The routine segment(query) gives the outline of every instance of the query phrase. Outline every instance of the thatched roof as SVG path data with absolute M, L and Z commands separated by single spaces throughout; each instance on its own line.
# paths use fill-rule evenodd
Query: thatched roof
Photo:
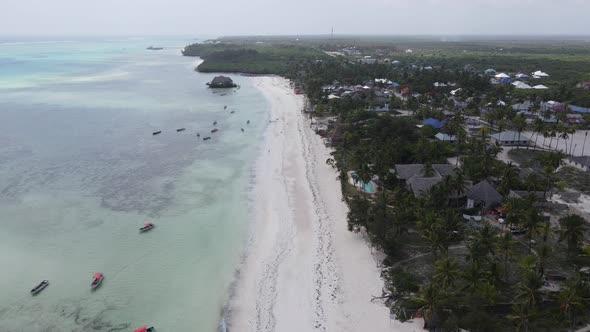
M 501 202 L 503 197 L 496 190 L 488 181 L 484 180 L 475 185 L 469 189 L 467 193 L 467 197 L 477 202 L 482 202 L 488 207 Z

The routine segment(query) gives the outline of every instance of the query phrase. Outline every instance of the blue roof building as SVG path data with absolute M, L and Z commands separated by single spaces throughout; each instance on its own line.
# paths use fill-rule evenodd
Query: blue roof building
M 427 118 L 429 119 L 425 119 L 422 123 L 422 125 L 427 126 L 427 125 L 432 127 L 436 129 L 440 129 L 442 127 L 444 122 L 438 120 L 433 118 Z

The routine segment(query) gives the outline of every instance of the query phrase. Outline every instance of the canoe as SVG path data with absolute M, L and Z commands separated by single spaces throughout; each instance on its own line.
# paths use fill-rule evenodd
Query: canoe
M 163 131 L 157 131 L 153 132 L 153 135 L 157 135 L 161 133 Z
M 215 129 L 211 130 L 211 133 L 214 133 L 218 131 L 218 129 Z
M 142 326 L 140 327 L 135 329 L 134 332 L 151 332 L 155 331 L 155 328 L 153 327 Z
M 41 282 L 35 287 L 30 291 L 32 295 L 35 295 L 39 293 L 49 285 L 49 281 L 48 280 L 44 280 Z
M 175 130 L 178 132 L 181 132 L 186 130 L 186 128 L 180 128 Z
M 206 141 L 211 139 L 211 137 L 204 137 L 203 140 Z
M 139 227 L 140 232 L 144 232 L 152 229 L 156 226 L 154 224 L 150 222 L 146 222 L 140 229 Z
M 98 272 L 93 275 L 93 279 L 91 285 L 91 289 L 93 289 L 93 290 L 100 286 L 104 278 L 104 277 L 103 273 Z

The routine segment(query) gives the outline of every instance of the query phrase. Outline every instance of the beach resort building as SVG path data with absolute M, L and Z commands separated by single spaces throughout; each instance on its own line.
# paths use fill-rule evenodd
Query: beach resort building
M 501 145 L 508 146 L 524 146 L 528 145 L 530 141 L 529 137 L 525 136 L 524 134 L 513 131 L 506 131 L 499 133 L 490 135 L 491 140 L 493 143 L 497 143 Z
M 390 171 L 396 175 L 399 180 L 404 181 L 409 190 L 413 192 L 414 196 L 419 197 L 425 194 L 434 186 L 443 181 L 445 177 L 454 175 L 457 169 L 455 166 L 446 164 L 435 164 L 428 166 L 424 164 L 398 164 Z
M 472 187 L 467 191 L 467 208 L 490 208 L 495 206 L 499 204 L 502 200 L 502 195 L 487 181 L 485 180 L 480 182 Z

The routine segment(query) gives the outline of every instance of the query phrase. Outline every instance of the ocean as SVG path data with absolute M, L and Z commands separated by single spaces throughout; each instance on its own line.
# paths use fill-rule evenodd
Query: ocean
M 208 89 L 205 84 L 215 76 L 193 71 L 198 59 L 181 56 L 180 49 L 195 40 L 188 38 L 0 38 L 0 267 L 0 332 L 97 331 L 130 331 L 142 325 L 155 326 L 158 331 L 216 331 L 248 232 L 248 193 L 252 180 L 252 168 L 268 117 L 268 104 L 248 77 L 230 75 L 241 88 L 218 91 Z M 106 278 L 99 289 L 91 292 L 90 283 L 94 272 L 103 272 Z M 50 281 L 49 287 L 35 297 L 28 292 L 44 278 Z M 147 221 L 155 222 L 156 228 L 144 234 L 137 230 Z M 166 48 L 158 51 L 145 50 L 152 45 Z

